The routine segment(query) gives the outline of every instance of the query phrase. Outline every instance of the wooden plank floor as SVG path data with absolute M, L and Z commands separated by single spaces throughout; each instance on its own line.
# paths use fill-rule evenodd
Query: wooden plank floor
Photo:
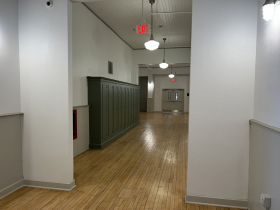
M 185 204 L 184 199 L 186 189 L 187 171 L 187 154 L 188 114 L 141 113 L 140 119 L 141 123 L 135 128 L 103 150 L 89 150 L 78 156 L 74 160 L 75 170 L 74 175 L 77 187 L 70 192 L 57 191 L 53 190 L 30 188 L 25 187 L 6 197 L 0 201 L 0 209 L 71 209 L 91 209 L 108 210 L 106 209 L 119 210 L 170 210 L 229 210 L 229 208 L 211 207 L 195 205 Z

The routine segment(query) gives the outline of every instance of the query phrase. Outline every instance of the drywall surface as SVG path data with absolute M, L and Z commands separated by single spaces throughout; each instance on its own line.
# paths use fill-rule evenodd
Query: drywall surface
M 87 76 L 100 76 L 117 80 L 136 84 L 138 79 L 137 75 L 133 82 L 132 79 L 133 55 L 133 50 L 126 44 L 113 32 L 89 10 L 85 6 L 80 3 L 74 3 L 73 6 L 73 94 L 74 106 L 84 105 L 88 105 L 87 84 Z M 113 75 L 108 73 L 108 61 L 112 61 L 114 70 Z
M 154 75 L 164 75 L 168 76 L 171 72 L 171 68 L 170 65 L 167 69 L 155 68 L 139 68 L 139 76 L 148 76 L 148 98 L 153 98 L 154 96 L 154 88 L 155 84 L 154 79 Z M 186 68 L 173 68 L 173 70 L 172 70 L 175 75 L 189 75 L 190 73 L 190 68 L 188 67 L 184 67 Z
M 173 68 L 172 72 L 175 74 L 176 82 L 171 82 L 171 79 L 167 76 L 171 73 L 171 69 L 170 67 L 166 69 L 154 68 L 139 68 L 139 76 L 148 76 L 148 98 L 153 101 L 152 102 L 148 104 L 148 110 L 149 112 L 156 111 L 162 111 L 161 107 L 162 93 L 161 94 L 162 89 L 171 88 L 176 88 L 185 89 L 185 93 L 186 99 L 185 97 L 184 111 L 187 112 L 189 111 L 189 97 L 186 96 L 186 93 L 189 93 L 190 68 L 189 67 L 179 68 Z M 156 77 L 157 77 L 157 81 L 157 82 L 161 84 L 156 84 L 155 79 Z M 183 76 L 185 77 L 180 77 Z
M 257 2 L 253 0 L 244 1 L 240 0 L 233 1 L 229 0 L 195 0 L 193 4 L 191 73 L 190 88 L 191 92 L 190 103 L 189 140 L 187 195 L 191 195 L 234 200 L 248 200 L 249 140 L 249 120 L 253 117 L 254 95 L 255 65 L 257 24 Z
M 77 139 L 76 139 L 73 141 L 74 157 L 89 149 L 89 108 L 88 106 L 86 107 L 82 107 L 74 108 L 74 110 L 77 110 Z
M 73 182 L 73 154 L 72 95 L 71 42 L 71 26 L 72 12 L 71 3 L 67 0 L 54 1 L 53 7 L 47 8 L 44 1 L 30 0 L 21 0 L 19 3 L 19 48 L 20 56 L 21 100 L 22 110 L 25 114 L 23 120 L 23 165 L 24 179 L 32 181 L 38 181 L 67 184 Z
M 155 85 L 154 104 L 154 111 L 162 111 L 162 90 L 165 89 L 184 89 L 184 112 L 189 112 L 189 98 L 187 95 L 188 92 L 189 94 L 189 76 L 177 76 L 175 77 L 176 81 L 174 82 L 173 83 L 169 77 L 165 75 L 163 76 L 159 76 L 155 75 Z
M 134 64 L 138 65 L 139 64 L 157 64 L 162 63 L 163 59 L 164 51 L 163 49 L 159 49 L 154 51 L 144 50 L 134 50 Z M 170 64 L 181 63 L 190 63 L 190 61 L 191 55 L 190 57 L 191 49 L 189 48 L 178 48 L 176 49 L 166 49 L 166 62 Z
M 250 149 L 250 166 L 249 175 L 249 206 L 250 210 L 263 210 L 264 208 L 260 202 L 260 196 L 262 193 L 269 194 L 272 200 L 271 201 L 272 205 L 270 210 L 278 210 L 280 207 L 280 180 L 279 182 L 280 166 L 279 164 L 280 160 L 280 133 L 271 130 L 256 124 L 252 123 L 251 126 Z
M 279 57 L 280 51 L 280 10 L 279 6 L 276 10 L 275 15 L 273 20 L 268 22 L 262 19 L 262 7 L 263 1 L 259 0 L 259 4 L 258 27 L 257 50 L 256 59 L 256 71 L 255 94 L 255 103 L 254 118 L 259 121 L 275 126 L 280 127 L 280 84 L 280 69 L 279 71 L 280 61 Z
M 20 83 L 19 60 L 19 54 L 18 31 L 18 0 L 10 0 L 8 1 L 0 1 L 0 114 L 13 113 L 20 112 Z
M 159 49 L 154 51 L 144 50 L 134 50 L 133 53 L 133 71 L 134 73 L 136 69 L 137 70 L 133 77 L 137 80 L 135 84 L 138 84 L 138 78 L 139 74 L 138 67 L 139 64 L 158 64 L 162 62 L 163 60 L 163 56 L 164 52 L 163 49 Z M 170 64 L 183 63 L 190 63 L 190 57 L 191 49 L 189 48 L 178 48 L 176 49 L 166 49 L 166 62 Z M 148 89 L 149 93 L 148 97 L 152 97 L 154 89 L 153 90 L 153 85 L 149 85 Z M 154 78 L 150 77 L 149 78 L 149 83 L 151 84 L 153 83 L 152 79 Z
M 280 63 L 279 59 L 280 47 L 280 42 L 279 38 L 280 34 L 280 7 L 276 8 L 274 19 L 268 22 L 262 19 L 262 9 L 263 1 L 259 0 L 258 11 L 258 31 L 257 42 L 256 65 L 255 98 L 254 119 L 259 121 L 280 128 L 280 82 L 280 73 L 279 69 Z M 271 210 L 278 210 L 280 207 L 280 184 L 279 179 L 280 169 L 279 165 L 280 159 L 279 151 L 280 147 L 280 134 L 255 124 L 251 124 L 250 156 L 249 191 L 249 206 L 251 210 L 260 210 L 264 209 L 259 202 L 260 194 L 262 193 L 266 193 L 270 195 L 272 199 L 272 205 Z
M 1 137 L 0 144 L 0 171 L 0 191 L 9 186 L 23 179 L 22 155 L 22 148 L 21 127 L 21 123 L 22 115 L 14 115 L 10 116 L 0 117 L 0 133 Z

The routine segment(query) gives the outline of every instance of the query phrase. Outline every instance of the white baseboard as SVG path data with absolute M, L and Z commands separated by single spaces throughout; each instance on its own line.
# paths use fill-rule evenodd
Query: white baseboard
M 40 181 L 24 180 L 24 186 L 27 187 L 39 188 L 48 189 L 58 190 L 65 191 L 70 191 L 76 187 L 75 182 L 75 180 L 74 180 L 70 183 L 66 184 L 62 183 L 60 183 L 44 182 Z
M 0 190 L 0 200 L 5 197 L 9 195 L 14 192 L 23 187 L 29 187 L 47 189 L 57 190 L 66 191 L 70 191 L 76 187 L 75 182 L 75 180 L 74 180 L 70 183 L 67 184 L 61 183 L 43 182 L 39 181 L 25 180 L 21 180 L 9 186 L 2 190 Z
M 186 195 L 185 198 L 185 203 L 195 204 L 202 205 L 213 206 L 224 207 L 242 209 L 248 209 L 248 201 L 246 200 L 235 200 L 223 199 L 206 197 L 190 195 Z
M 80 151 L 79 153 L 74 155 L 74 157 L 75 157 L 83 153 L 88 150 L 90 149 L 88 148 L 84 149 L 81 153 Z
M 5 197 L 21 188 L 24 186 L 24 180 L 21 180 L 7 187 L 2 190 L 0 190 L 0 200 Z

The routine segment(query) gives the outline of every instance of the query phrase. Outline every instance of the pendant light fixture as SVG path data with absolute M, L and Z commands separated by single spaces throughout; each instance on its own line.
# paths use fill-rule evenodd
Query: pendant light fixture
M 263 19 L 267 21 L 268 21 L 272 20 L 274 16 L 275 2 L 274 0 L 266 0 L 262 8 L 263 14 Z
M 169 74 L 169 78 L 171 78 L 171 79 L 175 77 L 175 76 L 172 72 L 172 64 L 171 66 L 171 74 Z
M 158 49 L 159 45 L 159 42 L 158 42 L 154 40 L 153 31 L 153 5 L 155 2 L 155 0 L 149 0 L 149 1 L 151 4 L 151 33 L 150 40 L 144 44 L 146 49 L 153 51 L 153 50 Z
M 159 64 L 160 68 L 165 69 L 169 66 L 165 61 L 165 44 L 166 38 L 163 38 L 164 44 L 164 55 L 163 62 Z

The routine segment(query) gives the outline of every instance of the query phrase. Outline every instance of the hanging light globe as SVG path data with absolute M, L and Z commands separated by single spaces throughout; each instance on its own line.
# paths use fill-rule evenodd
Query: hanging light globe
M 170 75 L 169 73 L 169 78 L 174 78 L 175 75 L 172 73 Z
M 165 60 L 165 44 L 166 38 L 163 38 L 164 44 L 164 51 L 163 62 L 159 64 L 159 65 L 161 69 L 165 69 L 170 65 L 166 63 Z
M 274 0 L 266 0 L 262 8 L 263 14 L 263 19 L 267 21 L 268 21 L 272 20 L 274 16 L 274 12 L 275 8 Z
M 155 0 L 149 0 L 149 1 L 151 5 L 151 33 L 150 40 L 144 44 L 146 49 L 147 49 L 152 51 L 158 49 L 160 43 L 154 40 L 153 31 L 154 30 L 153 25 L 153 5 L 155 2 Z
M 161 69 L 165 69 L 168 68 L 169 64 L 165 63 L 160 63 L 159 65 Z
M 154 50 L 158 49 L 159 45 L 159 42 L 156 41 L 151 39 L 152 40 L 150 40 L 144 44 L 146 49 L 153 51 Z

